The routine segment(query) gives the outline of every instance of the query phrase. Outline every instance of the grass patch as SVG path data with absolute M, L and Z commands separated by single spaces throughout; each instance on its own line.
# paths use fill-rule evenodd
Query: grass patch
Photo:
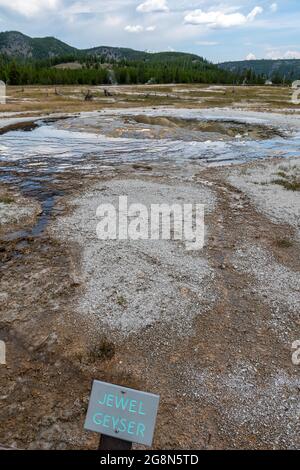
M 288 177 L 287 173 L 284 172 L 284 171 L 280 171 L 276 174 L 280 177 L 283 178 L 287 178 Z
M 120 296 L 116 299 L 117 304 L 123 307 L 126 307 L 127 305 L 127 300 L 124 298 L 126 297 Z
M 108 105 L 105 100 L 84 102 L 81 95 L 90 89 L 92 94 L 104 97 L 103 92 L 99 91 L 99 87 L 85 85 L 29 86 L 8 86 L 8 95 L 12 98 L 8 99 L 7 104 L 1 107 L 1 111 L 6 112 L 26 111 L 43 113 L 52 112 L 63 112 L 61 113 L 99 110 L 108 106 L 114 108 L 138 107 L 162 105 L 172 105 L 176 107 L 182 107 L 183 100 L 186 107 L 192 107 L 203 108 L 215 106 L 222 108 L 234 104 L 247 108 L 249 102 L 253 109 L 262 110 L 279 109 L 283 107 L 293 109 L 299 106 L 290 102 L 290 88 L 273 86 L 272 90 L 263 86 L 234 86 L 234 94 L 232 85 L 222 87 L 225 89 L 211 87 L 208 93 L 202 89 L 206 89 L 211 85 L 205 84 L 181 84 L 179 85 L 157 85 L 115 86 L 110 88 L 114 96 L 115 101 Z M 167 93 L 169 97 L 155 97 L 153 93 Z M 135 95 L 136 91 L 144 94 L 140 97 Z M 55 95 L 55 88 L 61 94 Z
M 275 184 L 279 185 L 283 187 L 287 190 L 294 191 L 300 191 L 300 181 L 295 180 L 291 181 L 288 181 L 280 179 L 276 179 L 271 182 L 274 184 Z
M 0 203 L 5 204 L 13 204 L 15 202 L 14 199 L 8 196 L 0 196 Z
M 284 239 L 278 239 L 275 241 L 275 245 L 279 248 L 289 248 L 293 246 L 293 242 L 291 240 L 283 238 Z
M 100 359 L 105 360 L 110 360 L 114 357 L 115 353 L 115 348 L 114 344 L 106 340 L 103 340 L 100 344 L 100 345 L 95 347 L 90 353 L 90 358 L 95 361 L 96 360 Z

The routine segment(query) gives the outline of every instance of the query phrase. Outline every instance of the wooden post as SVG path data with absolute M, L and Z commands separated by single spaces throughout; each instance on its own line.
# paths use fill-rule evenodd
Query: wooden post
M 107 435 L 102 435 L 100 439 L 100 441 L 99 450 L 104 451 L 119 451 L 132 450 L 132 442 L 127 441 L 112 437 L 106 436 Z

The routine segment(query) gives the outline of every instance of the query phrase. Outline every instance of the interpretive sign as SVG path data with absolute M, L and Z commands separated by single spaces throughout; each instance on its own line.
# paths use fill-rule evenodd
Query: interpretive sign
M 160 397 L 155 395 L 98 381 L 94 381 L 84 429 L 123 440 L 151 446 L 152 444 Z

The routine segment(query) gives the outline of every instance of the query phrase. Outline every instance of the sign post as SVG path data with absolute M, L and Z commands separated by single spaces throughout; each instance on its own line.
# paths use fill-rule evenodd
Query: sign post
M 84 429 L 102 434 L 99 450 L 131 450 L 133 442 L 149 446 L 153 445 L 152 444 L 160 398 L 159 396 L 119 386 L 98 381 L 94 381 L 85 424 Z
M 99 451 L 104 451 L 113 450 L 117 451 L 126 450 L 131 450 L 132 448 L 132 442 L 127 441 L 103 435 L 102 435 L 100 439 Z

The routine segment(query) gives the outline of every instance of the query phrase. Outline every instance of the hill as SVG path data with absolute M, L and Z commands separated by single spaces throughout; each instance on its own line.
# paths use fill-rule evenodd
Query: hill
M 129 61 L 165 62 L 163 61 L 174 62 L 187 60 L 190 61 L 204 61 L 204 59 L 196 55 L 187 53 L 175 52 L 150 53 L 126 48 L 105 46 L 101 46 L 88 49 L 78 49 L 67 44 L 53 37 L 37 38 L 32 38 L 16 31 L 0 32 L 0 55 L 4 55 L 9 58 L 23 60 L 33 59 L 34 60 L 47 60 L 47 59 L 71 56 L 80 58 L 88 56 L 101 57 L 106 60 L 113 61 L 127 60 Z
M 77 49 L 53 37 L 39 38 L 32 38 L 16 31 L 0 33 L 0 79 L 11 85 L 47 84 L 51 85 L 62 84 L 88 84 L 93 85 L 117 83 L 121 84 L 202 83 L 215 83 L 228 84 L 237 83 L 240 78 L 194 54 L 178 52 L 166 52 L 152 53 L 125 48 L 102 46 L 89 49 Z
M 38 60 L 43 59 L 47 59 L 53 57 L 68 55 L 76 53 L 76 49 L 53 37 L 37 38 L 32 38 L 16 31 L 12 31 L 10 32 L 4 32 L 0 33 L 0 54 L 17 59 L 34 59 Z
M 219 67 L 223 69 L 231 72 L 237 74 L 241 74 L 247 70 L 251 70 L 253 72 L 257 75 L 263 76 L 267 79 L 271 79 L 275 81 L 281 81 L 284 79 L 287 81 L 292 81 L 300 79 L 300 59 L 288 59 L 284 60 L 283 59 L 279 60 L 252 60 L 220 63 Z

